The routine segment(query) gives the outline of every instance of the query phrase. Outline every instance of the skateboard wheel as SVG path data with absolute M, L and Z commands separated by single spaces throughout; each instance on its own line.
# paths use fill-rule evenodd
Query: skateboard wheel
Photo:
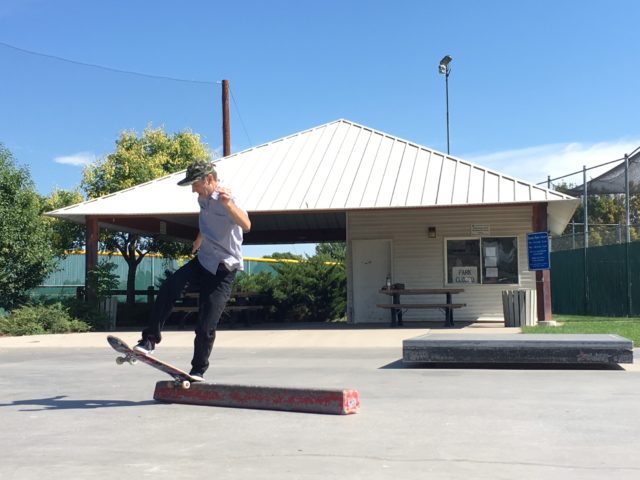
M 123 364 L 125 360 L 124 357 L 117 357 L 116 359 L 116 363 L 119 365 L 122 365 Z
M 191 384 L 188 380 L 185 380 L 181 382 L 181 387 L 184 389 L 189 389 Z
M 139 361 L 135 358 L 131 358 L 128 360 L 131 365 L 134 365 Z

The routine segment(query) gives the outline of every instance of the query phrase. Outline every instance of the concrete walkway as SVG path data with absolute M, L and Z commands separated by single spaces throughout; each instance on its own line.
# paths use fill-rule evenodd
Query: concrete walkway
M 462 324 L 455 328 L 443 328 L 438 324 L 410 324 L 406 327 L 388 328 L 384 325 L 358 325 L 311 323 L 285 325 L 279 324 L 264 325 L 259 328 L 237 329 L 222 329 L 217 333 L 216 347 L 279 348 L 329 347 L 334 348 L 402 348 L 402 340 L 431 332 L 443 332 L 455 334 L 463 332 L 486 333 L 520 333 L 520 328 L 504 328 L 500 323 Z M 75 348 L 104 347 L 106 340 L 106 332 L 93 332 L 91 333 L 47 335 L 40 335 L 21 337 L 0 337 L 0 348 L 47 348 L 58 347 Z M 191 347 L 193 340 L 193 331 L 168 331 L 163 334 L 162 348 L 179 347 Z M 125 331 L 123 332 L 108 332 L 132 344 L 139 340 L 139 332 Z
M 126 478 L 175 479 L 368 479 L 580 479 L 640 479 L 640 372 L 636 369 L 498 368 L 403 368 L 401 361 L 402 340 L 426 333 L 424 328 L 319 328 L 310 324 L 275 330 L 223 330 L 219 335 L 206 380 L 226 384 L 358 389 L 362 406 L 359 415 L 338 416 L 155 403 L 152 398 L 155 383 L 166 376 L 145 365 L 115 365 L 115 352 L 107 345 L 105 333 L 0 338 L 0 452 L 0 478 L 16 480 L 121 479 Z M 191 359 L 193 332 L 167 332 L 157 356 L 185 368 Z M 446 331 L 510 332 L 485 325 Z M 137 341 L 137 332 L 115 332 L 131 343 Z

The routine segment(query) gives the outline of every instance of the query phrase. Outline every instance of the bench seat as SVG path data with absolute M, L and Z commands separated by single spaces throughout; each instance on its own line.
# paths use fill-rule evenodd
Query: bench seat
M 465 303 L 453 303 L 449 304 L 445 303 L 432 303 L 418 304 L 414 303 L 412 304 L 377 304 L 376 306 L 380 308 L 391 309 L 409 309 L 413 308 L 424 309 L 434 308 L 441 309 L 451 309 L 467 307 Z
M 237 311 L 242 310 L 262 310 L 266 308 L 266 306 L 262 305 L 227 305 L 224 310 L 233 310 Z
M 172 310 L 172 314 L 174 312 L 186 312 L 191 313 L 200 311 L 198 306 L 174 306 Z

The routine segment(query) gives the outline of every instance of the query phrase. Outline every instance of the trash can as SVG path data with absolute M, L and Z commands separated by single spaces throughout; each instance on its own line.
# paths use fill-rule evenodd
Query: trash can
M 536 305 L 536 294 L 535 290 L 529 289 L 519 289 L 515 290 L 506 290 L 502 291 L 502 296 L 504 319 L 505 327 L 535 326 L 537 322 Z

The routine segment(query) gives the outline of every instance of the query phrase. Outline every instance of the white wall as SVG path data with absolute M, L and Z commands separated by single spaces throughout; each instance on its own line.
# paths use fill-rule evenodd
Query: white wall
M 466 303 L 467 307 L 454 311 L 454 320 L 484 320 L 503 321 L 501 291 L 516 288 L 535 288 L 535 273 L 526 271 L 527 263 L 526 233 L 532 231 L 532 206 L 470 207 L 453 208 L 347 212 L 347 236 L 349 249 L 353 239 L 392 239 L 393 282 L 404 283 L 406 288 L 441 288 L 447 286 L 445 282 L 444 238 L 449 237 L 476 237 L 470 233 L 472 224 L 485 224 L 490 226 L 489 236 L 518 236 L 520 285 L 464 285 L 465 291 L 453 297 L 454 302 Z M 438 310 L 409 310 L 403 315 L 406 320 L 433 320 L 444 321 L 444 313 Z M 371 320 L 359 317 L 353 308 L 353 291 L 359 287 L 353 283 L 352 268 L 349 264 L 348 312 L 350 321 L 359 323 Z M 444 302 L 446 298 L 432 297 L 405 297 L 404 302 Z M 437 238 L 427 238 L 427 226 L 436 226 Z M 380 278 L 380 287 L 384 285 L 385 278 Z

